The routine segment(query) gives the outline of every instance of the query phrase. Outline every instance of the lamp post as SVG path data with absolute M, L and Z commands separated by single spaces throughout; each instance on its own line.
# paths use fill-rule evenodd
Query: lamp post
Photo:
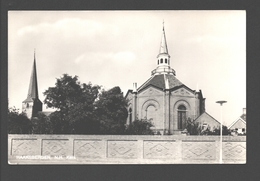
M 220 127 L 220 158 L 219 159 L 221 164 L 222 162 L 222 104 L 226 103 L 228 101 L 225 101 L 221 100 L 223 101 L 218 101 L 215 103 L 219 103 L 221 107 L 221 112 Z

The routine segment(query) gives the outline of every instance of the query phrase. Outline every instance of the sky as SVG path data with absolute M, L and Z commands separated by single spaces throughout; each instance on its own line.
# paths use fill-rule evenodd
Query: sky
M 134 81 L 140 87 L 151 75 L 151 71 L 156 68 L 163 25 L 165 29 L 168 51 L 171 57 L 170 65 L 176 72 L 176 78 L 193 90 L 200 89 L 206 101 L 206 112 L 216 119 L 221 120 L 221 106 L 215 102 L 223 99 L 228 102 L 222 106 L 223 123 L 228 126 L 238 118 L 242 113 L 243 108 L 246 108 L 246 11 L 193 11 L 155 11 L 8 11 L 8 95 L 9 107 L 15 107 L 21 110 L 22 102 L 27 96 L 35 49 L 39 96 L 42 103 L 44 99 L 43 91 L 55 86 L 56 79 L 66 73 L 72 76 L 78 75 L 80 83 L 90 83 L 100 85 L 106 90 L 118 85 L 126 95 L 128 89 L 132 89 Z M 50 111 L 45 104 L 42 111 Z

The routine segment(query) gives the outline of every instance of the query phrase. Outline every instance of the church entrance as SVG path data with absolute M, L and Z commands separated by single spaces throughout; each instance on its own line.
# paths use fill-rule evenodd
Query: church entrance
M 181 130 L 186 128 L 186 107 L 182 105 L 181 104 L 178 108 L 178 129 Z

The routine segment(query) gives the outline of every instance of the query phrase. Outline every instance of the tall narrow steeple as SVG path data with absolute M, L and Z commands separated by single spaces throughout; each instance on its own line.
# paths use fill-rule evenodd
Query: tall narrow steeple
M 34 99 L 38 98 L 38 89 L 37 78 L 36 65 L 35 50 L 34 53 L 34 60 L 31 74 L 29 87 L 28 94 L 27 98 L 31 98 Z
M 174 70 L 170 68 L 170 55 L 168 54 L 168 50 L 166 38 L 164 25 L 164 21 L 163 23 L 163 28 L 161 41 L 159 50 L 159 54 L 157 56 L 157 67 L 156 69 L 152 71 L 152 75 L 159 74 L 171 74 L 175 75 L 175 71 Z
M 31 74 L 29 87 L 27 97 L 23 102 L 23 109 L 22 107 L 23 112 L 27 112 L 26 113 L 29 118 L 33 117 L 40 111 L 42 111 L 42 103 L 39 99 L 38 94 L 38 87 L 37 78 L 36 63 L 35 50 L 34 53 L 34 58 L 32 70 Z
M 163 24 L 163 31 L 162 35 L 160 48 L 159 53 L 160 54 L 168 54 L 168 51 L 166 39 L 164 27 L 164 21 Z

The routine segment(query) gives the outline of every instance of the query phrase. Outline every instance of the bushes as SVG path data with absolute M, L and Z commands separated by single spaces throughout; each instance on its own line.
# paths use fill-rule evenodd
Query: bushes
M 15 108 L 10 108 L 8 111 L 8 133 L 11 134 L 31 134 L 32 130 L 32 126 L 31 122 L 27 117 L 25 113 L 19 113 L 19 110 L 14 107 Z
M 51 122 L 49 117 L 42 113 L 38 113 L 37 116 L 38 117 L 34 117 L 31 119 L 32 127 L 32 134 L 52 134 L 53 132 L 52 126 L 52 122 Z
M 125 134 L 130 135 L 153 135 L 154 133 L 151 129 L 152 125 L 153 126 L 150 120 L 144 119 L 138 120 L 140 119 L 137 119 L 131 123 L 130 124 L 126 126 L 125 133 Z
M 191 135 L 220 135 L 220 129 L 218 128 L 214 128 L 212 130 L 210 126 L 208 126 L 205 128 L 204 128 L 200 125 L 198 124 L 200 123 L 195 123 L 193 119 L 193 122 L 189 117 L 187 121 L 187 126 L 186 128 L 190 136 Z M 226 126 L 222 125 L 222 135 L 231 135 L 231 132 Z

